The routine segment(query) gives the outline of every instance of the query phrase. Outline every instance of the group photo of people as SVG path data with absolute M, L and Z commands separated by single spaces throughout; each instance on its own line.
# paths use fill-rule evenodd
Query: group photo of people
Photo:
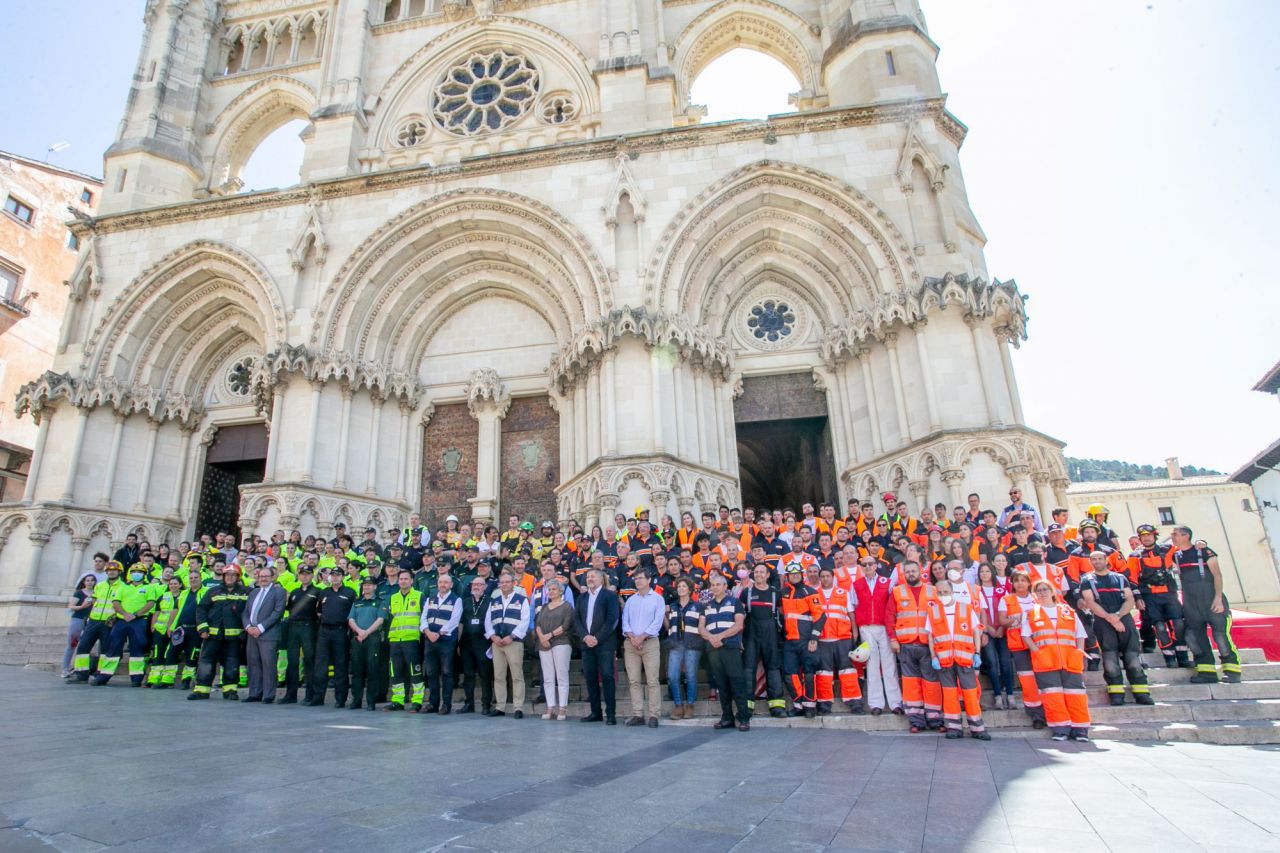
M 114 554 L 97 553 L 68 602 L 71 618 L 62 674 L 69 684 L 103 686 L 123 676 L 136 688 L 187 690 L 187 699 L 318 706 L 415 714 L 465 714 L 564 721 L 570 716 L 572 660 L 580 658 L 588 708 L 581 723 L 618 724 L 618 679 L 628 690 L 623 725 L 657 727 L 661 720 L 694 720 L 701 700 L 719 704 L 708 720 L 716 729 L 749 731 L 753 716 L 816 718 L 836 714 L 901 715 L 907 730 L 989 740 L 983 709 L 1017 711 L 1056 740 L 1088 741 L 1091 722 L 1084 673 L 1101 669 L 1110 704 L 1153 704 L 1141 655 L 1159 651 L 1168 667 L 1193 667 L 1192 683 L 1239 682 L 1241 672 L 1216 553 L 1188 527 L 1138 526 L 1124 548 L 1100 504 L 1072 524 L 1066 508 L 1053 508 L 1046 519 L 1013 487 L 999 511 L 971 493 L 966 506 L 923 508 L 913 516 L 892 492 L 881 495 L 882 506 L 851 499 L 842 516 L 831 503 L 803 503 L 799 509 L 731 508 L 653 520 L 643 505 L 604 528 L 509 517 L 504 528 L 450 516 L 433 525 L 413 514 L 404 528 L 350 530 L 339 520 L 330 540 L 278 530 L 268 539 L 215 531 L 172 546 L 128 539 Z

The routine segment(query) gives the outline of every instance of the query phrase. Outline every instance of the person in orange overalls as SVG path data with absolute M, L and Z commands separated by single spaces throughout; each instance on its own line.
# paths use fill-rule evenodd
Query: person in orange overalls
M 1084 663 L 1085 631 L 1073 607 L 1058 601 L 1052 583 L 1041 579 L 1032 586 L 1036 604 L 1024 615 L 1021 632 L 1031 654 L 1036 683 L 1043 704 L 1046 723 L 1055 741 L 1075 740 L 1087 742 L 1090 723 L 1088 700 L 1083 679 Z
M 935 584 L 937 597 L 926 604 L 926 618 L 928 645 L 932 667 L 938 673 L 942 694 L 942 708 L 947 740 L 963 738 L 961 715 L 962 708 L 967 719 L 972 738 L 987 741 L 991 739 L 981 715 L 980 696 L 976 670 L 981 662 L 977 652 L 980 646 L 980 620 L 973 604 L 953 597 L 951 581 L 942 580 Z

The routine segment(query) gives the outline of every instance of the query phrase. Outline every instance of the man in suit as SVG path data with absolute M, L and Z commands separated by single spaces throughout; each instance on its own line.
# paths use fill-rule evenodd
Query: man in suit
M 249 695 L 246 701 L 270 704 L 274 702 L 276 690 L 276 666 L 281 617 L 284 609 L 286 595 L 284 589 L 274 583 L 271 569 L 261 568 L 256 571 L 256 585 L 250 592 L 243 614 L 243 623 L 247 636 L 247 663 L 249 675 Z
M 582 658 L 591 710 L 590 714 L 582 718 L 582 722 L 596 722 L 604 720 L 607 725 L 616 725 L 615 700 L 615 676 L 617 645 L 617 632 L 620 616 L 620 607 L 617 594 L 604 586 L 604 575 L 600 569 L 594 568 L 587 572 L 585 591 L 575 599 L 575 628 L 582 641 Z M 604 701 L 603 715 L 601 703 L 602 688 Z

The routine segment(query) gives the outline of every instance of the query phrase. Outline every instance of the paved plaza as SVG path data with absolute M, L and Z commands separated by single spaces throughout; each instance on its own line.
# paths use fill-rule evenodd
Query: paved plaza
M 183 701 L 182 693 L 66 685 L 48 672 L 0 666 L 0 711 L 10 723 L 0 784 L 0 851 L 292 851 L 646 851 L 935 850 L 939 851 L 1280 850 L 1280 757 L 1275 748 L 1110 742 L 1081 745 L 1017 738 L 950 743 L 934 735 L 875 735 L 843 731 L 759 728 L 747 734 L 677 726 L 648 729 L 466 716 L 424 717 L 363 711 Z

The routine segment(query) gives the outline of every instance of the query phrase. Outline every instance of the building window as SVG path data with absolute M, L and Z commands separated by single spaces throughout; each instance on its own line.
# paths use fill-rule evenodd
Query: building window
M 66 245 L 69 250 L 78 251 L 80 244 L 79 239 L 74 232 L 68 230 L 68 235 Z
M 92 204 L 93 200 L 93 194 L 91 190 L 87 188 L 83 188 L 80 197 L 80 201 L 85 204 Z
M 0 261 L 0 299 L 11 303 L 16 302 L 20 292 L 20 287 L 23 271 L 17 267 Z
M 17 199 L 9 195 L 6 199 L 4 208 L 6 212 L 23 223 L 28 225 L 32 224 L 34 213 L 33 208 Z
M 436 120 L 446 130 L 457 135 L 468 136 L 502 129 L 522 118 L 532 106 L 538 94 L 540 83 L 538 72 L 525 56 L 500 49 L 489 53 L 476 53 L 460 61 L 446 72 L 435 87 L 433 109 Z
M 1158 512 L 1161 525 L 1172 525 L 1176 524 L 1174 512 L 1172 507 L 1158 507 Z
M 752 307 L 746 322 L 754 337 L 759 340 L 774 343 L 792 334 L 796 319 L 795 315 L 788 303 L 769 299 Z
M 896 65 L 892 51 L 886 51 L 885 54 L 886 65 L 889 76 L 896 76 L 897 72 L 896 69 Z

